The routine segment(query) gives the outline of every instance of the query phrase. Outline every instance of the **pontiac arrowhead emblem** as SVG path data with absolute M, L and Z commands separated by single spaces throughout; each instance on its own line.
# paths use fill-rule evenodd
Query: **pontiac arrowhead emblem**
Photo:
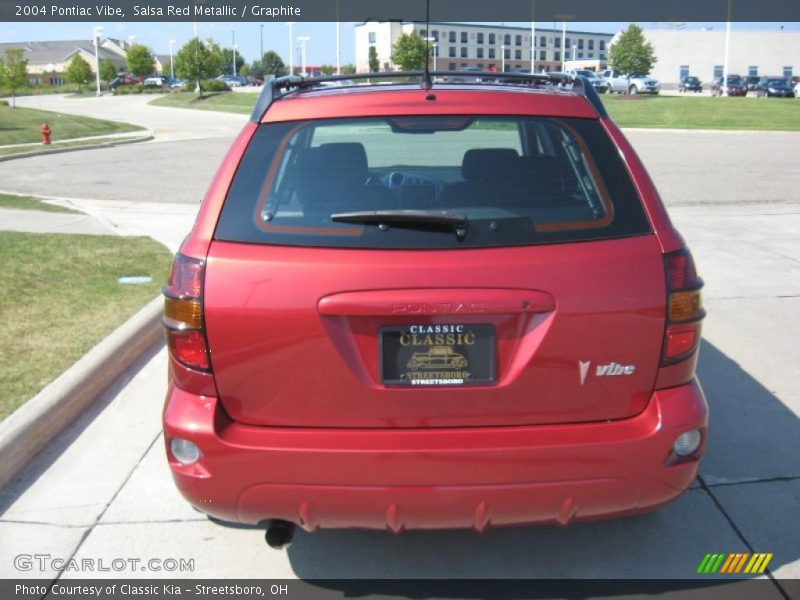
M 580 376 L 581 385 L 584 385 L 589 372 L 590 364 L 591 366 L 591 361 L 578 361 Z

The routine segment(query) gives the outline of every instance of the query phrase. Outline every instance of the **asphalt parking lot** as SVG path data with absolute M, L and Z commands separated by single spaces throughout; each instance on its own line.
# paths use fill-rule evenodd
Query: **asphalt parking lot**
M 211 522 L 185 505 L 172 484 L 160 435 L 160 408 L 167 385 L 164 349 L 155 348 L 105 398 L 32 463 L 23 476 L 0 492 L 0 577 L 19 577 L 12 557 L 21 553 L 45 553 L 64 558 L 194 558 L 194 571 L 179 573 L 132 570 L 88 574 L 99 577 L 144 576 L 307 578 L 690 578 L 707 552 L 772 552 L 771 573 L 777 579 L 800 578 L 800 355 L 796 342 L 800 304 L 800 170 L 796 169 L 799 133 L 627 132 L 651 172 L 676 223 L 692 249 L 706 284 L 704 295 L 708 311 L 698 372 L 711 405 L 710 442 L 699 480 L 681 499 L 657 512 L 632 519 L 579 524 L 564 528 L 549 526 L 491 530 L 481 535 L 470 532 L 413 532 L 395 536 L 383 532 L 343 531 L 299 532 L 291 549 L 279 552 L 268 549 L 259 530 Z M 170 246 L 174 247 L 175 229 L 191 227 L 192 213 L 229 142 L 245 118 L 201 112 L 179 116 L 202 137 L 151 142 L 99 151 L 90 150 L 0 163 L 0 190 L 74 198 L 77 205 L 122 221 L 127 215 L 169 214 Z M 783 597 L 778 584 L 761 590 L 764 597 Z M 53 569 L 24 575 L 44 578 L 58 574 Z M 164 227 L 147 231 L 162 237 Z M 64 578 L 88 575 L 66 572 Z

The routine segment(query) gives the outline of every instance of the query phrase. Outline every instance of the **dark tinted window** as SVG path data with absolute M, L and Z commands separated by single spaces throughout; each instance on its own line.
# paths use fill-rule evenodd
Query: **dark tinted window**
M 246 151 L 225 201 L 216 232 L 217 239 L 266 244 L 386 248 L 434 248 L 517 245 L 608 238 L 648 233 L 650 229 L 636 192 L 618 152 L 598 121 L 590 119 L 517 117 L 413 116 L 407 117 L 317 120 L 260 125 Z M 470 223 L 462 239 L 449 230 L 336 222 L 330 218 L 335 214 L 385 210 L 447 211 L 464 215 Z

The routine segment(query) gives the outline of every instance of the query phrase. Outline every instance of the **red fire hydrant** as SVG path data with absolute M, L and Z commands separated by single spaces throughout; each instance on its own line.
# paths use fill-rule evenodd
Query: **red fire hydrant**
M 51 130 L 48 124 L 46 123 L 41 127 L 42 143 L 44 145 L 49 145 L 50 143 Z

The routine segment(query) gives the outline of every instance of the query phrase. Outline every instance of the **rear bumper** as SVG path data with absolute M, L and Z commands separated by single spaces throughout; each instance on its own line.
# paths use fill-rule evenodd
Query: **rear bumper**
M 403 529 L 484 528 L 488 526 L 552 522 L 566 525 L 572 521 L 625 515 L 648 511 L 678 497 L 693 482 L 705 444 L 707 405 L 700 386 L 694 382 L 654 393 L 647 408 L 636 417 L 616 422 L 542 426 L 396 430 L 301 429 L 258 427 L 231 422 L 213 397 L 192 395 L 171 385 L 164 412 L 165 441 L 177 436 L 194 442 L 201 448 L 201 461 L 189 466 L 179 464 L 167 451 L 174 478 L 183 496 L 199 510 L 225 520 L 255 524 L 269 518 L 292 521 L 311 531 L 319 527 L 360 527 L 398 531 Z M 677 435 L 694 428 L 703 430 L 703 443 L 694 460 L 676 463 L 670 449 Z

